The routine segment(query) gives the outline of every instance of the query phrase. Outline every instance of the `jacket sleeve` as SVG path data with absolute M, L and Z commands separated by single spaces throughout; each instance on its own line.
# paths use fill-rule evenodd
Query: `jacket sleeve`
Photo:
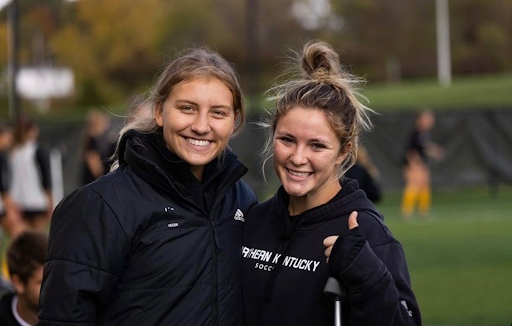
M 346 324 L 383 326 L 390 325 L 421 325 L 421 318 L 417 302 L 411 288 L 408 272 L 402 247 L 396 240 L 392 239 L 386 243 L 377 245 L 371 248 L 368 242 L 358 228 L 352 230 L 345 236 L 339 238 L 335 244 L 329 260 L 329 267 L 345 290 L 350 312 L 348 316 L 343 317 L 351 320 Z
M 51 223 L 47 259 L 45 264 L 40 299 L 39 326 L 54 325 L 95 325 L 97 317 L 104 311 L 116 286 L 128 253 L 129 243 L 121 225 L 113 211 L 96 191 L 85 188 L 75 192 L 68 197 L 56 208 Z

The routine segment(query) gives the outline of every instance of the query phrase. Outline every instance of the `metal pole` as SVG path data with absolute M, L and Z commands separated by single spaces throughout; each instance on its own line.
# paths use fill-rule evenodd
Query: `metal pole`
M 328 297 L 334 302 L 334 326 L 342 326 L 342 316 L 341 299 L 345 294 L 340 284 L 337 279 L 333 277 L 329 277 L 324 288 L 323 293 Z
M 9 118 L 13 121 L 17 121 L 20 115 L 19 100 L 16 83 L 16 79 L 19 68 L 18 60 L 19 44 L 19 17 L 18 0 L 11 0 L 8 10 L 9 32 L 8 59 L 9 63 L 8 65 L 9 87 Z
M 339 298 L 334 301 L 335 307 L 335 320 L 334 322 L 335 326 L 342 326 L 341 316 L 342 312 L 341 307 L 341 302 Z
M 451 61 L 450 38 L 449 8 L 448 0 L 436 0 L 436 20 L 437 42 L 437 55 L 438 77 L 440 85 L 444 87 L 450 87 L 452 79 L 451 74 Z

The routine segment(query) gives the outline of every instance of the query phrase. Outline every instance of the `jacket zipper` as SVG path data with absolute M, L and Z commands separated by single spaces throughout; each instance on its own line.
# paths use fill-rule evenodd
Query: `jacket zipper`
M 214 325 L 220 325 L 220 319 L 218 291 L 218 274 L 217 270 L 218 262 L 218 252 L 219 246 L 216 235 L 215 230 L 215 217 L 217 210 L 218 205 L 220 202 L 220 198 L 223 198 L 227 190 L 235 184 L 230 182 L 225 182 L 223 186 L 219 188 L 217 193 L 217 197 L 215 201 L 212 206 L 211 212 L 213 213 L 213 219 L 208 219 L 211 230 L 212 238 L 214 246 L 213 265 L 214 270 L 213 273 L 213 282 L 214 286 L 213 291 L 213 306 L 214 304 L 213 315 Z M 235 180 L 239 180 L 246 172 L 246 167 L 238 167 L 226 173 Z
M 218 250 L 219 246 L 215 232 L 215 221 L 208 218 L 208 220 L 211 232 L 212 240 L 214 246 L 213 257 L 213 286 L 212 290 L 213 302 L 213 317 L 214 325 L 220 325 L 219 315 L 218 294 L 218 275 L 217 271 L 218 259 Z
M 208 215 L 208 222 L 210 227 L 213 245 L 214 245 L 213 260 L 213 288 L 212 292 L 213 300 L 213 321 L 214 325 L 220 325 L 220 319 L 218 291 L 218 254 L 219 244 L 216 236 L 215 229 L 215 218 L 217 214 L 217 207 L 220 202 L 219 198 L 223 198 L 226 191 L 235 183 L 226 182 L 223 187 L 219 188 L 217 194 L 217 198 L 213 204 L 211 210 L 213 217 L 211 220 Z M 246 172 L 246 167 L 240 168 L 238 167 L 227 173 L 231 178 L 235 178 L 235 180 L 239 180 Z

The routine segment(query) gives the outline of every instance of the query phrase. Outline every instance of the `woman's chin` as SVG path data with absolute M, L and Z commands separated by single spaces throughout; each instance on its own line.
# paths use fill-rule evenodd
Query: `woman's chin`
M 284 188 L 286 192 L 289 196 L 297 197 L 301 197 L 306 195 L 307 194 L 307 190 L 301 187 L 287 187 L 285 186 Z

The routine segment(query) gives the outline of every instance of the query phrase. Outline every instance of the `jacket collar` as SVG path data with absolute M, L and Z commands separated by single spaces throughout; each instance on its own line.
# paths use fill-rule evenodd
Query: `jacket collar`
M 199 182 L 190 171 L 189 165 L 175 154 L 168 150 L 166 146 L 161 133 L 145 134 L 132 130 L 126 133 L 121 140 L 119 147 L 119 161 L 120 165 L 127 164 L 133 171 L 136 174 L 163 193 L 167 193 L 172 196 L 178 194 L 183 197 L 190 199 L 193 187 Z M 228 172 L 234 169 L 242 169 L 242 176 L 248 170 L 238 160 L 236 155 L 230 151 L 226 150 L 221 159 L 213 161 L 206 165 L 203 177 L 202 184 L 204 189 L 214 188 L 214 192 L 219 184 L 226 184 L 233 185 L 241 176 L 239 172 L 235 175 Z M 235 178 L 236 175 L 236 180 L 230 180 Z M 232 174 L 234 178 L 230 178 Z

